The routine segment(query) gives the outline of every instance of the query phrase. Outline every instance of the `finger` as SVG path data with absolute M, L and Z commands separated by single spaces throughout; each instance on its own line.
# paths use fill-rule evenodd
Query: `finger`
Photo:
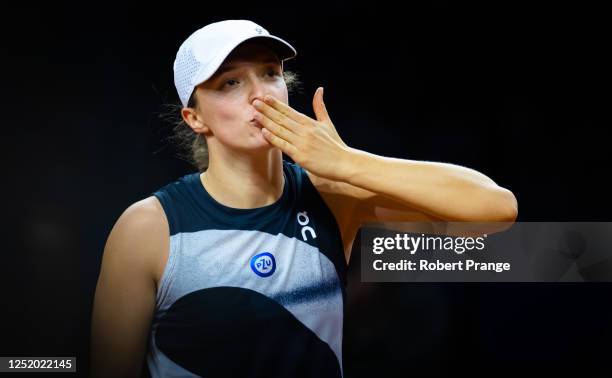
M 266 104 L 256 100 L 253 104 L 257 111 L 263 114 L 268 118 L 280 125 L 284 126 L 289 130 L 296 133 L 301 129 L 301 126 L 292 119 L 281 113 L 272 107 Z
M 309 121 L 311 121 L 311 118 L 297 111 L 288 105 L 283 102 L 278 100 L 269 94 L 264 97 L 264 102 L 268 105 L 272 107 L 282 114 L 300 124 L 308 124 Z
M 273 145 L 278 148 L 283 152 L 293 158 L 297 149 L 287 141 L 275 135 L 269 130 L 266 128 L 262 128 L 262 133 L 265 138 Z
M 323 95 L 324 89 L 323 87 L 319 87 L 316 91 L 313 97 L 313 108 L 318 121 L 321 122 L 327 122 L 331 120 L 328 113 L 323 99 Z
M 255 118 L 262 126 L 266 128 L 275 135 L 293 144 L 298 136 L 290 130 L 279 124 L 262 113 L 256 113 Z

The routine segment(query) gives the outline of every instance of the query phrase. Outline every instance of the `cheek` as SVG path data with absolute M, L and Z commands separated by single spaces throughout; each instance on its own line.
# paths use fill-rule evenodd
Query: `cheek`
M 286 104 L 288 104 L 288 91 L 286 85 L 284 81 L 282 81 L 276 85 L 272 86 L 271 90 L 272 94 L 275 98 L 279 99 Z
M 216 132 L 222 131 L 218 129 L 227 129 L 232 127 L 232 124 L 236 123 L 239 119 L 239 111 L 236 110 L 241 108 L 236 102 L 229 99 L 228 99 L 214 103 L 210 103 L 210 105 L 203 110 L 205 122 Z

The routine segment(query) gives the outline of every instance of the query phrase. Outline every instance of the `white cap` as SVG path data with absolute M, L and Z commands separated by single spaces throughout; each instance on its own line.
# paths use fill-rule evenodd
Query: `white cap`
M 297 52 L 289 43 L 275 36 L 269 34 L 267 30 L 251 21 L 245 20 L 227 20 L 209 24 L 194 32 L 183 42 L 178 51 L 173 65 L 175 86 L 182 104 L 186 107 L 189 99 L 196 86 L 202 83 L 212 76 L 231 52 L 241 43 L 252 38 L 260 38 L 270 46 L 277 54 L 281 62 L 296 56 Z

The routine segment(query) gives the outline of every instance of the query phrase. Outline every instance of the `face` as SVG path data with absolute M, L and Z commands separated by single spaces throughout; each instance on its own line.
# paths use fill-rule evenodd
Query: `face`
M 239 46 L 231 53 L 212 77 L 197 87 L 195 93 L 198 105 L 195 109 L 183 108 L 183 116 L 195 132 L 206 135 L 211 152 L 214 148 L 211 144 L 218 143 L 229 148 L 246 150 L 274 148 L 265 139 L 261 133 L 261 128 L 254 120 L 255 109 L 252 102 L 256 99 L 263 100 L 264 95 L 269 94 L 288 104 L 288 92 L 282 73 L 281 63 L 272 50 L 257 42 L 248 41 Z

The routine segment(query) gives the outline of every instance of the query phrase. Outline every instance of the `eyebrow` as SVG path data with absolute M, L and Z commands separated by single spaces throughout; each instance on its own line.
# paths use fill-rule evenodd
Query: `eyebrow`
M 229 64 L 231 65 L 225 65 L 221 67 L 215 72 L 215 76 L 217 77 L 221 75 L 226 72 L 233 70 L 237 68 L 237 66 L 233 65 Z M 261 65 L 265 65 L 274 63 L 275 64 L 280 64 L 278 60 L 272 59 L 268 59 L 266 60 L 258 63 Z

